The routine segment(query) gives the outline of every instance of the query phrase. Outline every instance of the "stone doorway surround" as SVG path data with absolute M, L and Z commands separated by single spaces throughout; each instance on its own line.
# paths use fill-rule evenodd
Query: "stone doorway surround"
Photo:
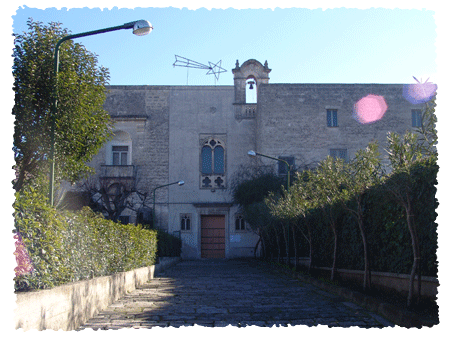
M 229 255 L 229 214 L 232 203 L 214 203 L 193 203 L 194 207 L 197 209 L 199 233 L 198 234 L 198 242 L 199 258 L 227 258 Z

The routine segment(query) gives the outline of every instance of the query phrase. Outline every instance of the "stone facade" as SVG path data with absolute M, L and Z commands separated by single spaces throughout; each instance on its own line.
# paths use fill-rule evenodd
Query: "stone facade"
M 252 159 L 247 154 L 250 149 L 274 157 L 285 157 L 298 168 L 314 166 L 328 155 L 351 158 L 357 150 L 366 147 L 369 141 L 378 140 L 381 152 L 385 145 L 387 131 L 403 132 L 411 127 L 411 110 L 420 108 L 402 97 L 402 84 L 269 84 L 269 70 L 267 60 L 264 65 L 255 60 L 249 60 L 240 65 L 236 62 L 233 86 L 111 86 L 104 106 L 115 122 L 115 136 L 99 153 L 92 163 L 99 179 L 108 182 L 131 182 L 140 191 L 146 193 L 152 198 L 155 192 L 155 211 L 157 226 L 182 238 L 182 258 L 197 258 L 206 257 L 203 249 L 208 230 L 202 229 L 205 216 L 215 215 L 226 223 L 216 246 L 222 256 L 227 258 L 253 255 L 258 236 L 245 227 L 240 217 L 239 206 L 233 204 L 231 187 L 241 168 L 262 164 L 279 171 L 278 162 L 264 158 Z M 383 96 L 388 106 L 385 116 L 379 121 L 363 126 L 353 116 L 353 105 L 368 94 Z M 126 209 L 123 214 L 133 223 L 137 214 Z M 327 109 L 335 114 L 332 126 L 327 125 Z M 247 96 L 250 89 L 257 93 L 256 100 L 250 102 Z M 151 199 L 147 199 L 147 207 L 152 207 Z M 184 185 L 171 184 L 180 181 L 184 181 Z

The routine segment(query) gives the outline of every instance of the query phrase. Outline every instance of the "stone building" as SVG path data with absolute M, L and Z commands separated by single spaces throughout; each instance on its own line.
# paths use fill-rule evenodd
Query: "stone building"
M 114 137 L 91 162 L 97 173 L 95 179 L 109 187 L 113 192 L 134 187 L 146 195 L 146 207 L 140 208 L 140 214 L 125 208 L 120 217 L 121 221 L 134 222 L 137 216 L 145 216 L 145 212 L 155 207 L 155 219 L 158 227 L 182 237 L 182 258 L 227 257 L 253 256 L 258 237 L 247 227 L 239 211 L 239 206 L 233 204 L 231 190 L 232 181 L 238 179 L 240 170 L 260 164 L 270 166 L 281 175 L 287 172 L 280 162 L 265 158 L 250 158 L 247 154 L 249 150 L 286 160 L 295 167 L 313 166 L 329 155 L 350 159 L 358 149 L 364 148 L 371 140 L 378 140 L 381 150 L 385 147 L 387 131 L 403 132 L 412 128 L 420 106 L 409 103 L 403 96 L 403 84 L 270 84 L 268 63 L 262 64 L 255 60 L 249 60 L 240 65 L 237 61 L 234 70 L 234 85 L 226 86 L 110 86 L 105 106 L 115 123 Z M 382 119 L 370 124 L 362 124 L 353 117 L 353 108 L 356 102 L 367 95 L 382 96 L 387 104 L 387 111 Z M 184 181 L 184 185 L 174 184 L 180 180 Z

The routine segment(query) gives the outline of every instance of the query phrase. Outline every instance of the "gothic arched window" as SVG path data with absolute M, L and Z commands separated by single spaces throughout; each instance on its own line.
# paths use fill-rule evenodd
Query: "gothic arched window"
M 225 172 L 225 153 L 224 148 L 221 142 L 214 139 L 209 139 L 203 146 L 201 152 L 202 169 L 202 173 L 207 175 L 212 174 L 216 174 L 223 175 Z
M 201 144 L 200 165 L 200 170 L 201 174 L 200 183 L 201 188 L 207 188 L 214 189 L 216 188 L 225 189 L 225 170 L 226 166 L 225 153 L 225 146 L 223 142 L 214 138 L 209 138 Z

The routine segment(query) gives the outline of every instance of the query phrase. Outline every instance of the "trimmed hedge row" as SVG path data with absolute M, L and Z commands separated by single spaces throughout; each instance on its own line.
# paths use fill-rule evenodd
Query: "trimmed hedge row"
M 179 257 L 181 254 L 181 248 L 182 244 L 181 239 L 175 236 L 160 230 L 157 230 L 157 257 Z
M 390 195 L 382 184 L 367 191 L 363 197 L 365 230 L 369 247 L 370 267 L 372 271 L 376 271 L 409 274 L 413 263 L 413 255 L 410 234 L 406 223 L 405 212 Z M 436 197 L 436 190 L 438 166 L 433 160 L 417 162 L 411 171 L 414 211 L 414 217 L 420 244 L 421 264 L 421 273 L 426 276 L 437 277 L 438 264 L 437 259 L 437 234 L 436 211 L 438 204 Z M 309 257 L 309 244 L 305 237 L 306 231 L 305 223 L 309 224 L 312 232 L 313 262 L 315 266 L 332 267 L 334 236 L 321 209 L 310 209 L 305 218 L 299 220 L 297 224 L 290 224 L 295 230 L 295 240 L 299 257 Z M 338 246 L 337 247 L 337 268 L 356 270 L 364 270 L 364 263 L 363 246 L 358 225 L 355 220 L 342 206 L 336 205 Z M 272 218 L 269 213 L 266 217 L 273 222 L 270 231 L 263 233 L 266 257 L 278 257 L 278 246 L 274 238 L 274 231 L 278 231 L 280 240 L 281 255 L 285 255 L 285 245 L 281 229 L 286 226 L 286 222 Z M 294 250 L 294 239 L 291 231 L 290 246 L 291 257 Z M 388 179 L 395 180 L 394 175 Z
M 16 199 L 14 205 L 15 227 L 14 232 L 20 234 L 21 240 L 28 253 L 33 269 L 32 273 L 16 274 L 15 280 L 15 291 L 21 291 L 50 288 L 66 283 L 103 276 L 151 265 L 155 263 L 157 247 L 157 234 L 155 230 L 147 230 L 131 224 L 125 225 L 107 220 L 87 207 L 76 213 L 64 211 L 59 211 L 47 204 L 45 199 L 33 189 L 28 189 L 16 194 Z

